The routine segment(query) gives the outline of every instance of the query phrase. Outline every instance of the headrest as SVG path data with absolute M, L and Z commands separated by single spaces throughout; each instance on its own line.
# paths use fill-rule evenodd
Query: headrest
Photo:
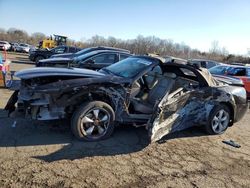
M 177 77 L 178 76 L 174 73 L 170 72 L 168 72 L 164 73 L 165 78 L 166 77 L 173 78 L 173 79 Z

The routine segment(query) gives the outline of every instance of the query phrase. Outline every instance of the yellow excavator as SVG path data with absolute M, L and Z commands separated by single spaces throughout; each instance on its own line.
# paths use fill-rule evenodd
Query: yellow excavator
M 54 40 L 51 35 L 50 37 L 39 42 L 39 48 L 53 48 L 57 46 L 64 45 L 66 45 L 67 39 L 67 37 L 65 36 L 59 35 L 55 35 L 54 33 Z

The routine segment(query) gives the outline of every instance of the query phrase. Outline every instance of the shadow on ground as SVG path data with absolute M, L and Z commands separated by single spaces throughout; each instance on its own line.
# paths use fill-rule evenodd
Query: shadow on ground
M 35 146 L 48 146 L 53 147 L 53 145 L 61 145 L 60 149 L 42 156 L 33 156 L 33 157 L 47 162 L 51 162 L 65 159 L 69 160 L 80 159 L 87 157 L 98 156 L 111 156 L 123 154 L 127 154 L 143 150 L 146 147 L 150 144 L 147 131 L 144 127 L 136 128 L 132 126 L 122 126 L 116 127 L 114 134 L 109 138 L 105 140 L 97 142 L 85 142 L 76 140 L 70 131 L 69 122 L 62 121 L 46 122 L 41 122 L 33 121 L 21 118 L 8 118 L 4 111 L 0 109 L 0 147 L 12 147 Z M 164 137 L 159 143 L 164 143 L 171 139 L 186 137 L 203 136 L 204 132 L 196 128 L 192 128 L 185 131 L 170 134 Z

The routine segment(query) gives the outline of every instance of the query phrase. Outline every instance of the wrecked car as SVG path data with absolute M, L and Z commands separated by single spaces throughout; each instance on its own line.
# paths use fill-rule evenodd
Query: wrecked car
M 95 141 L 107 138 L 112 134 L 115 126 L 120 124 L 126 125 L 145 126 L 148 131 L 151 142 L 161 139 L 165 135 L 177 131 L 183 130 L 192 126 L 203 126 L 209 134 L 222 134 L 230 126 L 241 119 L 247 111 L 248 105 L 246 98 L 246 92 L 243 86 L 237 86 L 226 84 L 214 79 L 206 69 L 200 68 L 174 63 L 164 63 L 158 58 L 146 56 L 132 56 L 128 58 L 102 69 L 97 72 L 92 70 L 72 68 L 36 68 L 28 69 L 18 72 L 15 76 L 20 78 L 19 83 L 15 83 L 16 89 L 5 108 L 11 112 L 15 110 L 24 113 L 26 117 L 38 120 L 50 120 L 67 118 L 71 118 L 71 129 L 74 135 L 79 139 L 89 141 Z

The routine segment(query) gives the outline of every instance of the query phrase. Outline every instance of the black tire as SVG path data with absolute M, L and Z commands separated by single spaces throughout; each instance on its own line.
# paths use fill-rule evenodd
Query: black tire
M 36 64 L 38 64 L 39 60 L 41 60 L 45 58 L 42 56 L 37 56 L 35 59 Z
M 111 106 L 104 102 L 98 101 L 94 101 L 83 104 L 79 107 L 74 113 L 71 119 L 71 129 L 74 136 L 80 140 L 91 141 L 97 141 L 105 139 L 109 137 L 110 137 L 114 130 L 114 126 L 115 114 Z M 107 115 L 108 119 L 107 121 L 102 121 L 98 116 L 100 112 L 102 116 L 103 114 L 103 118 L 104 120 Z M 99 129 L 100 129 L 105 131 L 99 135 L 94 135 L 95 131 L 99 133 Z M 92 135 L 88 135 L 87 130 L 91 129 L 92 130 L 90 134 L 94 134 Z M 98 109 L 99 111 L 97 116 L 98 118 L 97 119 L 95 113 Z M 86 118 L 87 118 L 94 122 L 85 121 Z
M 226 131 L 230 124 L 230 122 L 231 116 L 229 108 L 225 105 L 224 104 L 220 104 L 220 105 L 215 106 L 211 112 L 209 116 L 209 118 L 207 123 L 205 127 L 206 132 L 209 134 L 214 135 L 218 135 L 222 134 Z M 219 118 L 220 112 L 221 112 L 225 113 L 223 114 L 219 121 Z M 224 117 L 225 119 L 225 121 L 221 121 L 223 120 Z M 216 129 L 217 122 L 218 124 L 217 128 Z M 216 119 L 217 117 L 218 121 Z

